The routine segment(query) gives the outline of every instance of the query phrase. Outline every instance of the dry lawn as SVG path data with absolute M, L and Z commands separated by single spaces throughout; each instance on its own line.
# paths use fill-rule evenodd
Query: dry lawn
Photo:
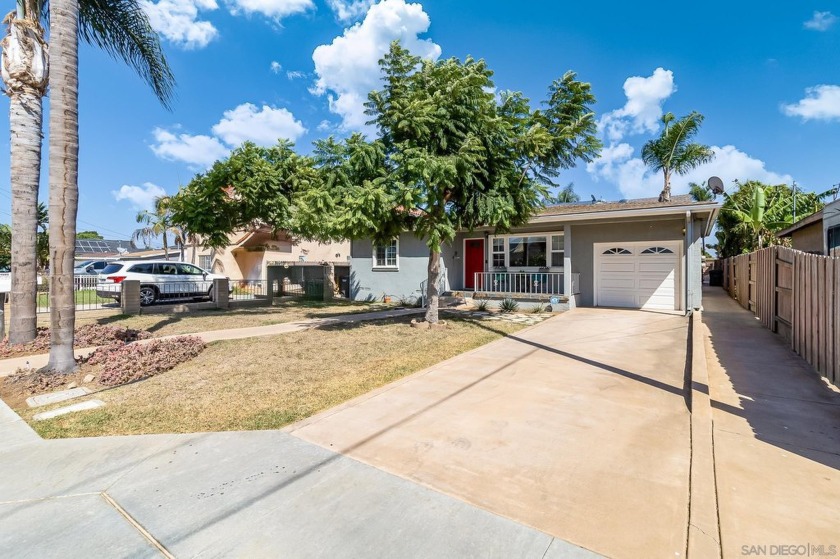
M 419 331 L 408 326 L 409 318 L 328 327 L 271 337 L 224 341 L 212 344 L 197 358 L 170 371 L 140 382 L 97 393 L 87 398 L 100 398 L 108 404 L 104 408 L 31 424 L 43 436 L 49 438 L 156 433 L 275 429 L 312 415 L 395 380 L 520 329 L 520 324 L 448 318 L 450 328 L 443 331 Z M 30 421 L 34 411 L 17 408 L 24 418 Z
M 284 302 L 271 307 L 262 307 L 228 310 L 197 310 L 181 313 L 155 313 L 155 307 L 144 308 L 142 315 L 133 316 L 106 314 L 95 315 L 96 311 L 90 311 L 90 316 L 85 312 L 77 312 L 77 325 L 89 323 L 107 324 L 148 331 L 155 336 L 179 335 L 224 329 L 260 326 L 291 322 L 313 318 L 321 318 L 345 314 L 377 311 L 387 307 L 365 303 L 336 301 L 331 303 L 301 300 Z

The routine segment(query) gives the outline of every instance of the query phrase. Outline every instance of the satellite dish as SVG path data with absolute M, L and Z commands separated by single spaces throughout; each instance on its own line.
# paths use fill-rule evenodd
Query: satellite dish
M 708 179 L 707 186 L 715 195 L 724 194 L 724 187 L 723 182 L 718 176 L 713 176 Z

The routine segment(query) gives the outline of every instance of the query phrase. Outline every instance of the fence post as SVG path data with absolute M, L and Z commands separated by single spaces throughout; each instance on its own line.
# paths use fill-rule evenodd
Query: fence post
M 141 309 L 140 300 L 140 282 L 137 280 L 125 280 L 120 283 L 121 292 L 120 299 L 121 314 L 132 315 L 140 314 Z
M 333 300 L 335 291 L 334 270 L 334 265 L 330 264 L 324 264 L 323 287 L 323 300 L 328 302 Z
M 229 298 L 229 282 L 227 278 L 218 278 L 213 280 L 213 298 L 216 308 L 223 309 L 229 309 L 230 305 Z

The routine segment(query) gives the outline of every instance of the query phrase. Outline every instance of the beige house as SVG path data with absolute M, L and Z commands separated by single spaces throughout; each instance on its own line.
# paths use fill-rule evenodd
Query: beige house
M 297 239 L 283 232 L 273 233 L 269 228 L 265 227 L 250 231 L 237 232 L 229 235 L 230 244 L 222 249 L 196 248 L 196 264 L 204 269 L 227 276 L 232 280 L 267 280 L 267 267 L 270 262 L 326 262 L 347 264 L 350 253 L 350 242 L 325 244 Z M 187 258 L 192 257 L 192 251 L 188 248 Z

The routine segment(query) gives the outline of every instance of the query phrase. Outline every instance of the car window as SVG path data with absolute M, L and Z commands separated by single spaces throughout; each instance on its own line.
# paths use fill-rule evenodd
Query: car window
M 153 273 L 160 275 L 177 275 L 178 271 L 176 265 L 173 263 L 154 263 L 155 272 Z
M 85 268 L 93 262 L 93 261 L 88 260 L 76 263 L 74 267 L 77 268 Z
M 144 263 L 140 264 L 136 264 L 127 271 L 134 273 L 149 274 L 153 274 L 153 264 L 149 263 Z
M 179 273 L 187 275 L 204 275 L 204 271 L 197 267 L 189 264 L 178 264 Z
M 96 270 L 101 270 L 105 268 L 108 264 L 108 262 L 104 261 L 98 261 L 93 264 L 93 268 Z
M 113 263 L 107 265 L 102 271 L 103 274 L 112 274 L 118 272 L 123 269 L 124 265 L 120 264 Z

